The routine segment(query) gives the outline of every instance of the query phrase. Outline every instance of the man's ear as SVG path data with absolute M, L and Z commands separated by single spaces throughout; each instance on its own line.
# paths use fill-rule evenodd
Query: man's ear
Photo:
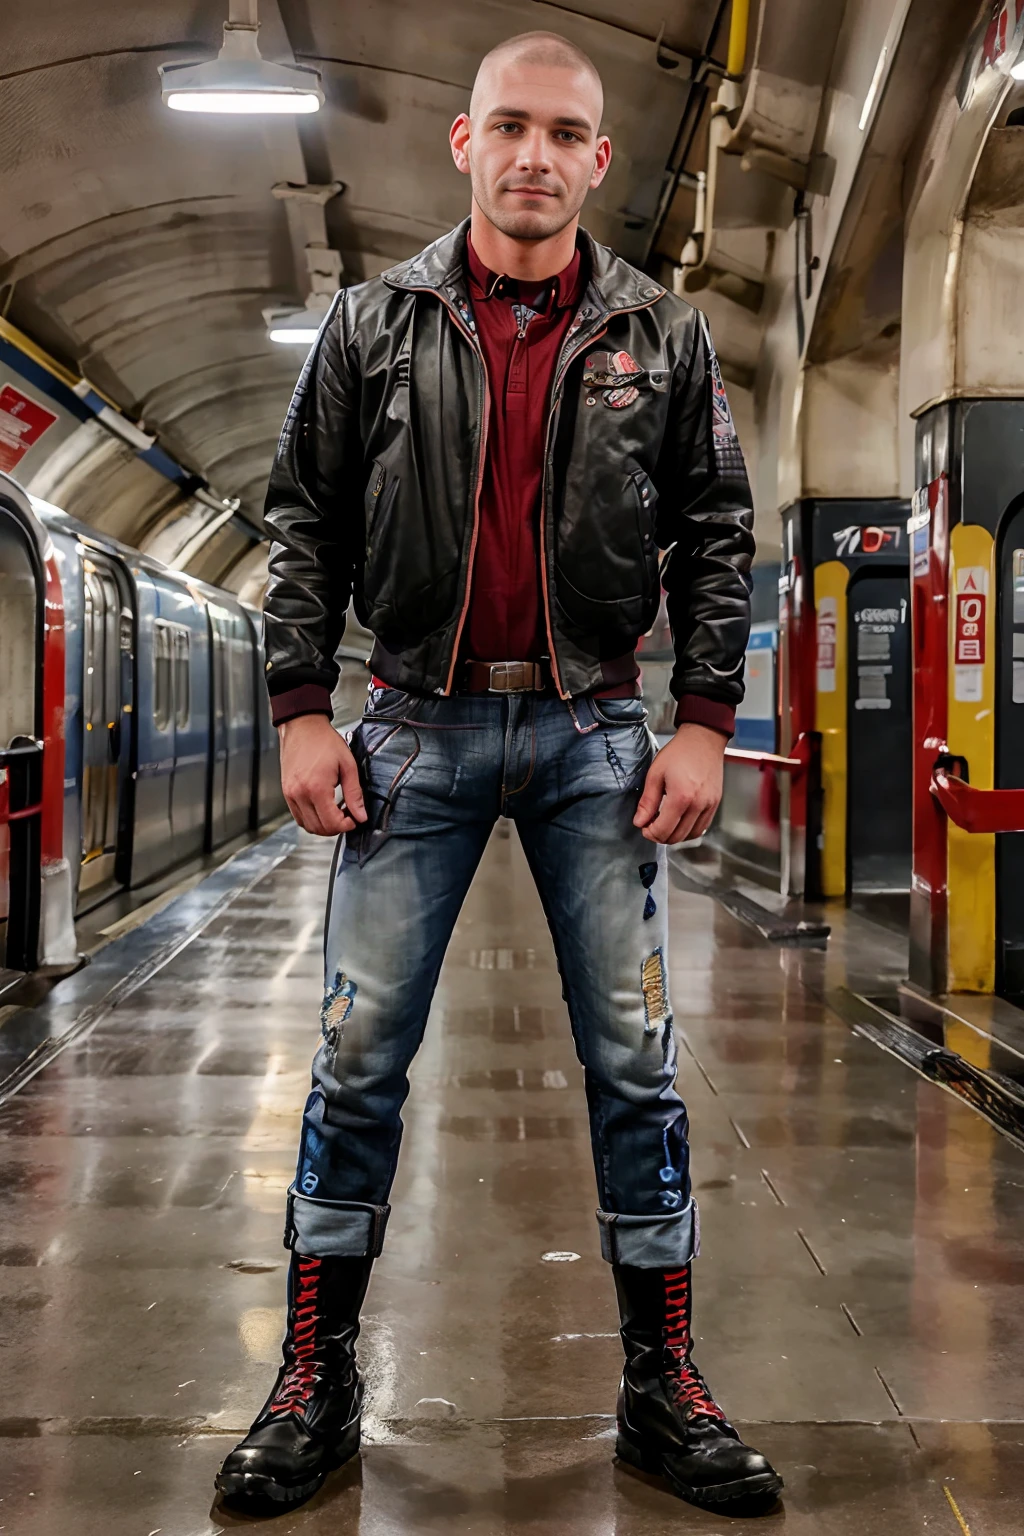
M 468 150 L 471 128 L 470 120 L 468 114 L 462 113 L 455 120 L 450 131 L 450 143 L 454 161 L 459 171 L 465 174 L 470 174 L 470 163 Z
M 610 140 L 607 136 L 601 136 L 597 143 L 594 171 L 589 184 L 591 189 L 595 188 L 600 185 L 604 178 L 610 164 L 612 156 L 612 148 Z

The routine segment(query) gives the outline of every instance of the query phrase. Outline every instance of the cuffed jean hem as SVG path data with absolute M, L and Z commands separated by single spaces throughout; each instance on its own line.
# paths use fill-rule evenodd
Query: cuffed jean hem
M 376 1258 L 381 1254 L 390 1209 L 389 1205 L 377 1206 L 355 1202 L 318 1200 L 298 1193 L 293 1188 L 289 1190 L 284 1240 L 284 1246 L 305 1255 L 320 1258 L 333 1257 Z
M 699 1211 L 692 1197 L 686 1206 L 674 1213 L 662 1215 L 633 1215 L 597 1210 L 602 1256 L 608 1263 L 655 1269 L 669 1269 L 686 1264 L 699 1255 L 700 1247 Z

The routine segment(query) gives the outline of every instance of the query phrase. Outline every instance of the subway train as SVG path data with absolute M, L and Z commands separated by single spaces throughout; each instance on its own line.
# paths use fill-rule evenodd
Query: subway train
M 171 869 L 254 829 L 283 811 L 277 740 L 265 691 L 259 615 L 236 598 L 120 543 L 28 494 L 10 477 L 0 473 L 0 921 L 0 960 L 6 974 L 75 963 L 74 916 L 118 890 L 145 885 Z

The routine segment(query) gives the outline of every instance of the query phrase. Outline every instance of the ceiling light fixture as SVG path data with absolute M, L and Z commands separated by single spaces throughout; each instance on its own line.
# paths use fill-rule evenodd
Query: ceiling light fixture
M 216 59 L 202 64 L 167 64 L 159 66 L 163 100 L 174 111 L 231 114 L 291 114 L 316 112 L 324 101 L 320 73 L 312 67 L 271 63 L 262 58 L 258 46 L 257 0 L 230 0 L 228 21 L 224 24 L 222 47 Z

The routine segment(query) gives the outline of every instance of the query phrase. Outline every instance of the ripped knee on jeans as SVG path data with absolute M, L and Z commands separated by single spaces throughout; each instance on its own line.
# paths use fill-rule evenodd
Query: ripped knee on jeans
M 333 984 L 326 990 L 320 1013 L 322 1035 L 329 1055 L 333 1059 L 343 1035 L 344 1026 L 351 1013 L 358 986 L 342 970 L 338 970 Z
M 672 1018 L 668 995 L 667 975 L 663 952 L 660 945 L 643 961 L 641 971 L 641 983 L 645 1015 L 645 1035 L 652 1036 L 665 1026 L 671 1024 Z

